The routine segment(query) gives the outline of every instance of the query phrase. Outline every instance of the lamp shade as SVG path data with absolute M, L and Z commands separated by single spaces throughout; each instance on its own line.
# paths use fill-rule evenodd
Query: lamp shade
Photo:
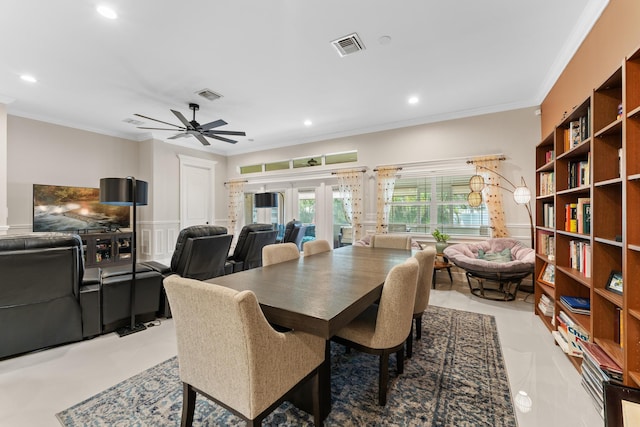
M 255 208 L 272 208 L 278 206 L 278 200 L 277 193 L 255 193 Z
M 100 179 L 100 203 L 121 206 L 132 206 L 134 201 L 133 192 L 133 182 L 135 181 L 136 192 L 135 203 L 138 206 L 148 204 L 148 182 L 130 177 L 124 178 L 104 178 Z
M 469 182 L 469 186 L 472 191 L 477 193 L 483 190 L 485 186 L 485 182 L 483 176 L 479 175 L 476 174 L 471 177 Z
M 479 192 L 470 192 L 468 196 L 468 202 L 469 206 L 474 207 L 479 207 L 482 203 L 482 194 Z
M 514 199 L 517 204 L 525 204 L 529 202 L 531 198 L 531 193 L 530 189 L 525 186 L 515 187 L 513 194 Z

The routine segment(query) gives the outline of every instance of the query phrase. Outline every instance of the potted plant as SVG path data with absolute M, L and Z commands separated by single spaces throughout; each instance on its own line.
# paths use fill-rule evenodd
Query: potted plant
M 451 237 L 447 234 L 445 233 L 441 233 L 437 228 L 432 232 L 432 235 L 436 241 L 436 251 L 438 254 L 442 254 L 444 250 L 448 245 L 447 241 Z

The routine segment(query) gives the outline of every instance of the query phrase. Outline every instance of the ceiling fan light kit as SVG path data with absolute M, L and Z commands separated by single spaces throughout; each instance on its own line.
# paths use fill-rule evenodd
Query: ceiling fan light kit
M 219 135 L 241 136 L 246 136 L 246 132 L 238 131 L 215 130 L 215 128 L 226 125 L 226 121 L 220 119 L 201 125 L 195 120 L 195 114 L 199 109 L 199 105 L 194 103 L 189 103 L 189 107 L 193 112 L 193 118 L 190 122 L 181 112 L 174 110 L 170 110 L 181 122 L 182 126 L 166 122 L 139 114 L 133 114 L 140 117 L 174 127 L 176 128 L 165 128 L 139 127 L 139 129 L 154 130 L 159 130 L 178 131 L 179 133 L 167 139 L 174 139 L 193 136 L 205 146 L 211 145 L 205 137 L 215 139 L 234 144 L 238 141 L 221 136 Z

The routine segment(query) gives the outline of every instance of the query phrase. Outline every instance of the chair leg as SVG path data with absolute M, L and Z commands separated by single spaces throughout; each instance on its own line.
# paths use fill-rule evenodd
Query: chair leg
M 415 319 L 416 327 L 416 339 L 419 340 L 421 339 L 422 331 L 422 314 L 421 314 Z
M 387 390 L 389 375 L 388 369 L 389 353 L 384 352 L 380 355 L 379 378 L 379 405 L 384 406 L 386 405 L 387 395 Z
M 448 274 L 450 278 L 450 279 L 451 284 L 453 282 L 452 277 L 451 268 L 449 268 L 451 267 L 447 268 Z
M 190 427 L 192 426 L 195 408 L 196 396 L 196 391 L 192 387 L 192 386 L 186 383 L 183 383 L 183 402 L 181 422 L 181 427 Z
M 409 358 L 413 357 L 412 356 L 413 342 L 413 320 L 412 320 L 410 333 L 406 341 L 407 353 L 406 357 Z
M 404 371 L 404 345 L 401 349 L 396 352 L 397 371 L 397 375 L 400 376 Z

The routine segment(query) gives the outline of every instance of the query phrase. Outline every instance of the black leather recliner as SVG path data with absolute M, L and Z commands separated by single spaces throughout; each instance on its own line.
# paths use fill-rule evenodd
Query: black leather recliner
M 101 333 L 111 332 L 121 327 L 129 325 L 131 317 L 130 298 L 130 288 L 132 280 L 132 265 L 106 267 L 100 270 L 101 325 Z M 162 275 L 148 266 L 141 264 L 137 264 L 136 273 L 136 281 L 134 297 L 134 313 L 137 322 L 145 322 L 155 319 L 160 304 L 162 283 Z
M 80 302 L 80 292 L 84 271 L 82 254 L 83 246 L 79 236 L 61 233 L 32 233 L 27 235 L 12 235 L 0 237 L 0 358 L 61 344 L 83 340 L 82 312 Z
M 225 274 L 225 264 L 233 236 L 227 233 L 227 228 L 219 226 L 207 225 L 189 226 L 179 232 L 176 245 L 169 267 L 157 262 L 145 262 L 146 265 L 161 273 L 164 278 L 172 274 L 177 274 L 183 277 L 201 280 L 205 280 L 220 276 Z M 170 308 L 163 290 L 160 306 L 160 315 L 170 318 Z
M 295 243 L 299 250 L 301 250 L 302 241 L 305 235 L 306 230 L 307 226 L 302 225 L 302 222 L 294 220 L 288 222 L 285 228 L 284 235 L 281 243 L 288 243 L 290 242 Z
M 234 252 L 228 259 L 225 268 L 227 274 L 259 267 L 262 266 L 262 248 L 267 245 L 275 243 L 278 230 L 274 230 L 271 224 L 256 224 L 245 225 L 240 232 Z

